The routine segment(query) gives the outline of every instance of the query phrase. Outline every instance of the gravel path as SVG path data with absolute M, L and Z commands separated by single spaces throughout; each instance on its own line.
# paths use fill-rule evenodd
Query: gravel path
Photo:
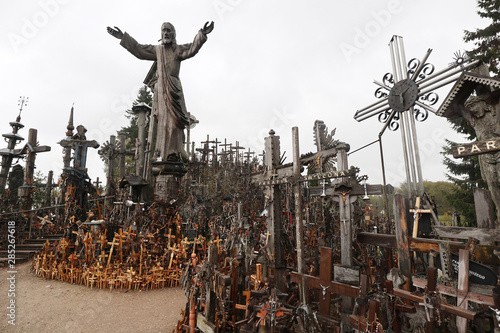
M 145 291 L 124 291 L 91 289 L 81 285 L 73 285 L 57 281 L 39 278 L 30 274 L 31 261 L 16 265 L 15 282 L 15 297 L 12 295 L 9 270 L 5 267 L 0 269 L 0 332 L 135 332 L 172 332 L 180 317 L 180 310 L 185 307 L 186 298 L 183 292 L 178 288 L 168 288 Z M 9 324 L 9 303 L 15 299 L 15 325 Z

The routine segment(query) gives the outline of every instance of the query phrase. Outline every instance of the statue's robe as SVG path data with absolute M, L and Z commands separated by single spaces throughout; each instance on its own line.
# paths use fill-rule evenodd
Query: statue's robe
M 184 129 L 189 123 L 181 82 L 179 78 L 180 67 L 181 61 L 193 57 L 207 40 L 207 36 L 200 30 L 192 43 L 180 45 L 146 45 L 140 44 L 126 32 L 122 38 L 120 44 L 139 59 L 157 61 L 157 82 L 155 86 L 153 112 L 158 121 L 155 150 L 163 162 L 164 161 L 181 157 L 187 160 L 187 156 L 184 149 Z

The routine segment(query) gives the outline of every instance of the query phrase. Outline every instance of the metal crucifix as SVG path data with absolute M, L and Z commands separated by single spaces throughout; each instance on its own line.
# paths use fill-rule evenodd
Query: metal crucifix
M 379 139 L 387 128 L 395 131 L 400 127 L 409 197 L 419 196 L 423 194 L 423 182 L 415 120 L 422 121 L 427 119 L 429 111 L 436 114 L 438 112 L 431 106 L 437 103 L 439 97 L 434 91 L 439 88 L 456 81 L 457 77 L 464 71 L 478 65 L 478 61 L 472 62 L 465 56 L 459 53 L 455 53 L 455 60 L 449 67 L 434 73 L 434 66 L 426 62 L 432 50 L 428 49 L 421 61 L 413 57 L 407 64 L 402 37 L 398 36 L 393 36 L 389 44 L 392 67 L 392 73 L 386 73 L 383 78 L 383 82 L 373 81 L 379 87 L 375 92 L 378 101 L 356 112 L 354 118 L 359 122 L 377 115 L 379 120 L 385 124 L 379 134 Z

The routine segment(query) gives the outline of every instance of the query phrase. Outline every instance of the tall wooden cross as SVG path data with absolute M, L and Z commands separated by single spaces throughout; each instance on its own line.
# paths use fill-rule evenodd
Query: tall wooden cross
M 231 153 L 231 157 L 232 159 L 232 155 L 233 151 L 235 153 L 235 157 L 234 161 L 235 165 L 239 165 L 240 160 L 239 151 L 240 150 L 244 150 L 245 148 L 239 145 L 239 141 L 236 141 L 236 145 L 231 145 L 230 149 Z
M 402 36 L 393 36 L 389 44 L 392 67 L 392 73 L 384 74 L 383 82 L 373 81 L 378 87 L 375 93 L 378 101 L 356 112 L 354 118 L 359 122 L 377 115 L 379 121 L 386 123 L 379 134 L 380 138 L 387 128 L 394 130 L 400 128 L 406 177 L 408 185 L 408 196 L 411 198 L 422 195 L 424 191 L 419 149 L 415 120 L 422 121 L 426 120 L 429 112 L 438 113 L 432 106 L 438 101 L 438 95 L 433 91 L 455 81 L 458 75 L 465 70 L 478 65 L 478 61 L 468 62 L 465 56 L 457 55 L 454 63 L 445 69 L 434 73 L 434 66 L 426 62 L 432 50 L 428 50 L 420 61 L 414 58 L 407 63 Z
M 280 145 L 279 136 L 275 136 L 274 130 L 269 131 L 270 136 L 265 138 L 265 147 L 264 162 L 266 169 L 267 179 L 258 181 L 258 178 L 253 180 L 260 186 L 268 186 L 269 204 L 268 212 L 269 224 L 268 230 L 271 230 L 271 236 L 268 245 L 270 249 L 274 249 L 277 267 L 284 268 L 283 263 L 283 251 L 280 245 L 280 239 L 282 232 L 281 195 L 279 187 L 280 184 L 294 184 L 295 202 L 300 201 L 300 182 L 350 176 L 350 171 L 346 170 L 323 172 L 315 174 L 303 176 L 300 175 L 300 165 L 302 162 L 299 157 L 298 146 L 298 130 L 294 127 L 294 162 L 293 167 L 294 171 L 293 175 L 285 168 L 280 168 Z M 302 238 L 301 227 L 301 211 L 300 204 L 296 206 L 297 232 L 298 240 Z M 297 240 L 298 265 L 301 266 L 302 259 L 301 255 L 303 251 L 303 242 Z M 285 282 L 284 276 L 277 276 L 277 282 Z M 284 290 L 279 285 L 278 289 Z M 280 169 L 282 173 L 281 177 L 279 173 Z
M 321 291 L 319 299 L 319 313 L 326 316 L 330 316 L 331 293 L 335 294 L 355 298 L 360 294 L 360 287 L 332 281 L 333 251 L 331 248 L 322 247 L 320 251 L 320 276 L 317 277 L 296 272 L 291 272 L 290 278 L 293 283 L 304 284 L 304 280 L 307 287 L 320 290 Z
M 30 129 L 29 131 L 28 140 L 27 144 L 21 149 L 14 154 L 19 155 L 26 155 L 26 168 L 24 185 L 20 188 L 24 189 L 23 194 L 24 202 L 21 209 L 31 209 L 32 197 L 32 190 L 34 178 L 35 162 L 36 157 L 37 153 L 51 151 L 51 146 L 39 146 L 37 140 L 37 129 Z

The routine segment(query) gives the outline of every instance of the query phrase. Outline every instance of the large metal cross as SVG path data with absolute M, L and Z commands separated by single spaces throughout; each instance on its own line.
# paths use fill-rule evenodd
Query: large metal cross
M 472 62 L 460 53 L 455 53 L 455 60 L 449 67 L 434 73 L 434 66 L 426 62 L 432 50 L 428 50 L 420 62 L 417 58 L 411 59 L 407 64 L 402 37 L 398 36 L 393 36 L 389 44 L 392 67 L 392 73 L 386 73 L 383 78 L 383 82 L 373 81 L 379 87 L 375 92 L 378 101 L 356 112 L 354 118 L 359 122 L 377 115 L 379 120 L 385 124 L 379 134 L 379 139 L 387 129 L 396 130 L 400 127 L 409 197 L 421 196 L 424 190 L 415 120 L 422 121 L 427 119 L 429 111 L 433 113 L 438 112 L 431 106 L 438 102 L 438 95 L 433 91 L 455 81 L 462 72 L 477 65 L 478 61 Z

